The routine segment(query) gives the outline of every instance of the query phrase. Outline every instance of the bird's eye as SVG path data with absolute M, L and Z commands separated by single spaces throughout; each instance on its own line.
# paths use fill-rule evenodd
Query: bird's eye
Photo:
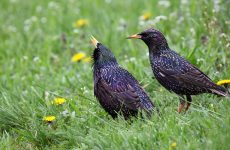
M 158 36 L 157 33 L 153 33 L 152 36 L 152 37 L 156 38 Z
M 144 33 L 139 34 L 143 37 L 147 37 L 147 35 L 148 34 Z

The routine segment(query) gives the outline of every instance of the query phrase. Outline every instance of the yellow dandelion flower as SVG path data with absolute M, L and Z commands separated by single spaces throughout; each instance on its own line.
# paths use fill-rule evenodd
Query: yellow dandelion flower
M 146 12 L 140 17 L 144 20 L 149 20 L 152 15 L 151 12 Z
M 83 57 L 84 59 L 86 55 L 84 55 L 86 54 L 81 52 L 76 54 L 71 58 L 72 63 L 73 62 L 77 62 L 83 59 Z
M 89 24 L 89 21 L 86 19 L 80 19 L 76 21 L 75 20 L 74 27 L 78 28 L 83 27 Z
M 91 62 L 92 58 L 91 60 L 91 57 L 87 57 L 82 60 L 84 62 Z
M 65 103 L 66 101 L 66 99 L 62 98 L 55 98 L 52 103 L 53 104 L 57 105 L 61 105 Z
M 230 84 L 230 80 L 221 80 L 217 82 L 217 85 L 225 85 Z
M 56 117 L 54 116 L 45 116 L 43 119 L 43 121 L 50 123 L 54 121 L 55 121 Z
M 174 142 L 171 144 L 171 148 L 173 149 L 176 148 L 177 144 L 178 143 Z

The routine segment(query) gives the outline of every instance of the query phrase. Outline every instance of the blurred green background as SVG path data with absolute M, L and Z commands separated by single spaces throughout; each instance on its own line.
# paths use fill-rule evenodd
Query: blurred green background
M 135 1 L 127 0 L 68 0 L 50 1 L 44 0 L 36 1 L 14 0 L 1 0 L 0 5 L 0 94 L 0 149 L 130 149 L 230 149 L 230 113 L 229 109 L 230 103 L 228 99 L 205 94 L 194 97 L 193 103 L 189 112 L 185 114 L 177 114 L 178 99 L 176 95 L 165 90 L 153 77 L 148 58 L 148 50 L 143 42 L 136 40 L 126 40 L 125 37 L 152 27 L 159 29 L 166 37 L 171 48 L 176 51 L 207 74 L 215 82 L 224 79 L 229 79 L 230 71 L 230 10 L 230 0 L 205 0 L 195 1 L 183 0 L 179 1 L 155 0 L 150 1 L 146 0 Z M 153 116 L 150 120 L 134 119 L 132 123 L 124 121 L 122 117 L 116 120 L 107 115 L 93 96 L 92 64 L 88 61 L 92 54 L 93 47 L 89 40 L 91 35 L 111 49 L 120 64 L 138 79 L 162 113 L 162 117 Z M 51 102 L 58 97 L 65 98 L 65 103 L 61 105 L 56 105 Z M 50 115 L 55 116 L 55 120 L 51 123 L 47 123 L 43 118 Z M 78 57 L 80 53 L 84 58 Z

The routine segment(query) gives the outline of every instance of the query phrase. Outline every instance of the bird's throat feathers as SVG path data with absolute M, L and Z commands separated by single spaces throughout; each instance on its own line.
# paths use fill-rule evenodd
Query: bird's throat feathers
M 144 41 L 148 47 L 149 51 L 151 52 L 155 52 L 164 51 L 169 49 L 169 47 L 166 40 L 162 41 L 155 42 L 151 42 L 150 40 L 148 41 Z

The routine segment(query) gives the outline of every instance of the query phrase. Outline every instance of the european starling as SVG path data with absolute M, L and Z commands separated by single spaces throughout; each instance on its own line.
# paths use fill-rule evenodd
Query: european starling
M 138 110 L 144 110 L 147 114 L 147 116 L 151 116 L 153 110 L 155 106 L 154 105 L 144 90 L 139 84 L 137 80 L 126 70 L 120 67 L 116 59 L 110 50 L 100 43 L 94 38 L 92 36 L 91 40 L 95 47 L 92 58 L 93 58 L 93 65 L 94 87 L 94 94 L 103 108 L 114 118 L 119 114 L 123 115 L 125 119 L 127 119 L 138 114 Z
M 150 28 L 138 34 L 133 35 L 127 38 L 135 38 L 143 40 L 148 47 L 149 51 L 149 57 L 152 69 L 156 79 L 162 85 L 168 90 L 178 94 L 180 101 L 180 105 L 178 111 L 180 114 L 185 104 L 185 100 L 184 95 L 187 99 L 187 104 L 186 111 L 188 110 L 192 101 L 191 95 L 195 95 L 203 93 L 210 93 L 218 95 L 225 96 L 229 97 L 229 94 L 225 88 L 217 85 L 213 83 L 211 79 L 196 67 L 191 64 L 182 57 L 177 53 L 169 48 L 167 41 L 162 33 L 154 28 Z

